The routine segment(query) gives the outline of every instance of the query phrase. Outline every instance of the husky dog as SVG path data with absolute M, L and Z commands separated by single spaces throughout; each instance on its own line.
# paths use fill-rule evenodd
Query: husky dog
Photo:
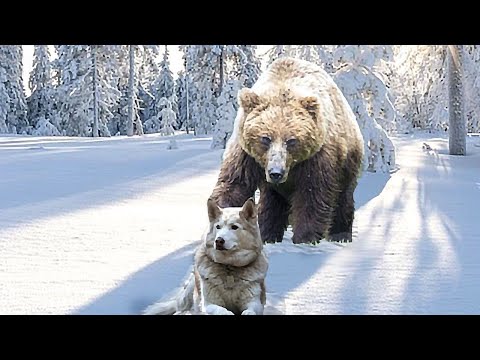
M 162 302 L 158 302 L 150 306 L 143 313 L 147 315 L 170 315 L 181 312 L 190 311 L 216 315 L 259 315 L 263 314 L 266 299 L 265 280 L 268 268 L 268 261 L 263 249 L 263 244 L 260 234 L 257 217 L 257 210 L 253 198 L 248 199 L 242 207 L 234 207 L 220 208 L 211 197 L 207 202 L 209 221 L 209 227 L 203 237 L 202 243 L 196 251 L 194 259 L 194 268 L 184 286 L 172 299 Z

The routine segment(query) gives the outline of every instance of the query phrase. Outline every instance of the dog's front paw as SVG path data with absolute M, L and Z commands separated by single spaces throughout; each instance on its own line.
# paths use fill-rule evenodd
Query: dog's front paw
M 212 304 L 211 304 L 206 307 L 205 312 L 210 315 L 234 315 L 234 313 L 220 306 Z
M 243 315 L 256 315 L 255 311 L 254 311 L 250 309 L 247 309 L 243 311 L 242 314 Z

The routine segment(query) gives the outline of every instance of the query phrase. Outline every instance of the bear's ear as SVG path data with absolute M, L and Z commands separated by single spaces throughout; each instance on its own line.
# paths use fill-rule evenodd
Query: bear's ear
M 207 204 L 209 220 L 211 222 L 219 218 L 222 212 L 215 201 L 211 198 L 209 198 L 207 202 Z
M 251 198 L 247 199 L 243 206 L 241 211 L 240 212 L 240 216 L 244 218 L 244 219 L 248 221 L 251 220 L 257 216 L 257 211 L 254 199 L 252 196 Z
M 248 88 L 242 88 L 238 93 L 238 102 L 239 106 L 243 108 L 245 113 L 247 114 L 251 112 L 254 108 L 260 104 L 260 97 L 252 90 Z
M 318 115 L 319 105 L 318 98 L 314 96 L 306 96 L 308 97 L 301 98 L 300 101 L 301 106 L 306 109 L 311 116 L 315 119 L 317 119 Z

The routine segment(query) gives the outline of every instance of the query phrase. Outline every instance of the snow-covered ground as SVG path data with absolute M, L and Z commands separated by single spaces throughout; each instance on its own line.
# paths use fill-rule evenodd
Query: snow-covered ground
M 0 314 L 137 314 L 148 305 L 181 284 L 191 264 L 193 252 L 207 223 L 206 201 L 216 181 L 222 150 L 210 150 L 210 139 L 176 135 L 178 149 L 166 150 L 170 137 L 148 135 L 143 137 L 88 138 L 0 136 Z M 357 203 L 354 240 L 350 245 L 321 242 L 318 246 L 293 245 L 287 235 L 283 243 L 266 246 L 270 261 L 268 277 L 268 313 L 301 314 L 480 314 L 480 232 L 478 228 L 480 196 L 480 148 L 473 145 L 479 139 L 469 139 L 466 157 L 449 157 L 447 138 L 424 134 L 394 138 L 399 170 L 391 175 L 364 174 L 354 195 Z M 421 148 L 425 141 L 434 149 L 428 152 Z

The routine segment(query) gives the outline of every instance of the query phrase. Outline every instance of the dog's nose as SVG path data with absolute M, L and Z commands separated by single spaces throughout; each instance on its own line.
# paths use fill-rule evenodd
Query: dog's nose
M 224 247 L 225 240 L 221 237 L 217 237 L 219 238 L 216 238 L 215 243 L 215 248 L 218 250 L 222 250 L 226 249 Z
M 273 170 L 269 172 L 269 177 L 270 177 L 272 181 L 277 182 L 283 178 L 285 171 L 283 170 Z

